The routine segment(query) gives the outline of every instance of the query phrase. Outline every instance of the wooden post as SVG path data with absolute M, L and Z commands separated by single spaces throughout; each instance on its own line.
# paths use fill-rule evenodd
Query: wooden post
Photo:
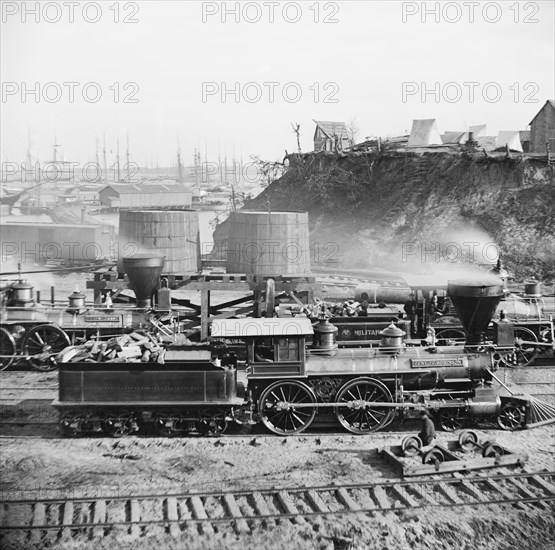
M 201 341 L 207 340 L 208 336 L 208 320 L 210 313 L 210 290 L 201 290 Z

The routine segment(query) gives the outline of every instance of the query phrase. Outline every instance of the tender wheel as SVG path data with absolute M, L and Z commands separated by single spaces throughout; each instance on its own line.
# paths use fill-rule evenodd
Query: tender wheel
M 478 435 L 475 431 L 471 430 L 464 430 L 460 435 L 458 441 L 459 446 L 463 452 L 470 452 L 475 448 L 479 441 Z
M 443 340 L 445 341 L 444 345 L 455 345 L 464 344 L 466 338 L 464 330 L 458 329 L 452 329 L 443 329 L 436 332 L 436 340 Z
M 336 407 L 335 412 L 337 418 L 343 427 L 354 434 L 366 434 L 383 428 L 391 422 L 394 416 L 394 408 L 385 406 L 381 407 L 378 403 L 390 404 L 394 401 L 391 393 L 385 384 L 377 380 L 369 378 L 358 378 L 346 383 L 340 390 L 335 401 L 342 404 Z
M 499 444 L 495 443 L 488 443 L 484 448 L 482 454 L 483 458 L 497 457 L 505 455 L 504 450 Z
M 316 398 L 312 390 L 302 382 L 294 381 L 279 381 L 269 386 L 261 395 L 258 407 L 264 425 L 271 431 L 280 435 L 287 435 L 302 432 L 311 424 L 315 416 L 317 407 Z
M 446 431 L 454 431 L 461 428 L 463 424 L 463 418 L 459 409 L 455 408 L 449 408 L 440 410 L 439 417 L 439 422 L 442 429 Z
M 515 430 L 521 427 L 525 420 L 523 411 L 516 405 L 511 403 L 507 403 L 502 406 L 498 415 L 497 422 L 500 428 L 504 430 Z
M 443 452 L 439 449 L 435 448 L 430 450 L 423 455 L 422 460 L 422 464 L 432 464 L 438 467 L 445 459 Z
M 37 370 L 42 371 L 50 371 L 55 369 L 57 365 L 48 359 L 54 355 L 56 355 L 71 344 L 70 340 L 65 331 L 54 325 L 45 324 L 36 326 L 29 330 L 23 338 L 22 345 L 22 354 L 33 356 L 29 360 L 32 367 Z
M 514 331 L 515 339 L 515 354 L 514 352 L 515 359 L 513 363 L 515 366 L 524 367 L 530 365 L 536 358 L 539 352 L 537 345 L 530 343 L 523 343 L 526 342 L 538 342 L 537 338 L 534 332 L 524 327 L 515 327 Z
M 13 336 L 9 331 L 5 329 L 0 327 L 0 372 L 6 369 L 13 363 L 16 353 L 16 345 L 15 340 Z
M 405 437 L 402 441 L 401 446 L 402 450 L 406 456 L 413 456 L 418 455 L 422 447 L 422 443 L 421 439 L 417 436 L 413 435 L 410 435 Z
M 103 430 L 110 436 L 116 438 L 123 437 L 138 430 L 138 427 L 135 421 L 131 415 L 120 415 L 114 414 L 106 417 L 103 422 Z
M 224 411 L 205 411 L 205 412 L 201 421 L 201 430 L 205 435 L 212 436 L 219 436 L 225 433 L 228 427 L 228 421 Z
M 174 414 L 170 413 L 165 414 L 161 413 L 156 415 L 153 425 L 155 430 L 157 434 L 163 437 L 170 437 L 176 434 L 176 423 L 180 420 Z

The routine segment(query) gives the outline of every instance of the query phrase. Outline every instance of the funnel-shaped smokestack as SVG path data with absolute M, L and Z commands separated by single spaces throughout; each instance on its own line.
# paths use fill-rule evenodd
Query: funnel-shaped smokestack
M 475 346 L 484 343 L 484 333 L 495 312 L 496 308 L 504 294 L 502 285 L 491 282 L 481 283 L 474 281 L 468 281 L 461 280 L 457 281 L 450 281 L 448 285 L 448 294 L 457 312 L 466 332 L 466 345 Z
M 151 307 L 151 297 L 158 287 L 165 261 L 165 256 L 156 256 L 145 254 L 137 254 L 139 255 L 123 259 L 123 264 L 129 280 L 130 286 L 135 293 L 137 302 L 137 307 L 146 308 Z

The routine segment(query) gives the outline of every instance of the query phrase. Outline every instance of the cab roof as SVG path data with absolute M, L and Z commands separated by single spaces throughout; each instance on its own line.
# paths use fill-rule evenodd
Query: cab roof
M 298 317 L 292 318 L 256 318 L 234 319 L 216 319 L 212 322 L 211 331 L 211 336 L 217 338 L 238 338 L 278 336 L 299 336 L 312 335 L 313 331 L 311 322 L 308 318 Z

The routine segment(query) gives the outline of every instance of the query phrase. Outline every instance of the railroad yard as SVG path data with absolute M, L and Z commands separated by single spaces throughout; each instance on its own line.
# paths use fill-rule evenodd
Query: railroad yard
M 553 520 L 555 439 L 552 424 L 510 433 L 485 424 L 477 430 L 480 435 L 530 459 L 524 465 L 402 479 L 378 454 L 376 449 L 399 444 L 402 438 L 419 430 L 418 420 L 393 424 L 388 431 L 363 436 L 318 429 L 286 438 L 270 435 L 262 426 L 238 426 L 221 437 L 162 438 L 149 435 L 116 439 L 99 437 L 70 439 L 60 437 L 56 429 L 57 414 L 50 404 L 57 394 L 57 373 L 1 372 L 1 403 L 2 525 L 28 527 L 3 530 L 3 548 L 227 548 L 323 548 L 327 549 L 368 548 L 552 548 L 555 540 L 555 524 Z M 549 365 L 501 370 L 499 376 L 506 384 L 553 404 L 554 370 Z M 439 444 L 457 438 L 457 433 L 438 432 Z

